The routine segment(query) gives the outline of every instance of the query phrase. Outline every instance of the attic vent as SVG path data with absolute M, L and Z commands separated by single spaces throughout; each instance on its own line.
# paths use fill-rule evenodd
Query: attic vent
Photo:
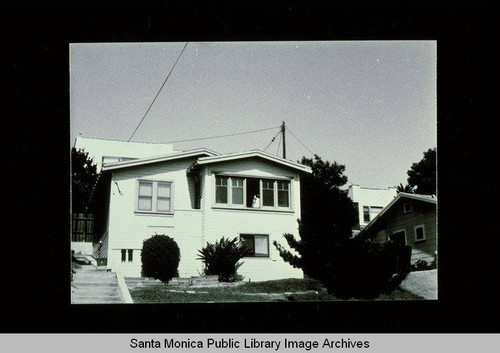
M 403 213 L 407 213 L 412 212 L 412 203 L 404 203 L 403 206 Z

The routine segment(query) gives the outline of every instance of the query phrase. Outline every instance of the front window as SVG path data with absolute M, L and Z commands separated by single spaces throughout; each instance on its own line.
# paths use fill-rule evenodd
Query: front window
M 216 203 L 218 203 L 227 204 L 228 200 L 227 193 L 228 195 L 228 189 L 227 185 L 228 179 L 227 177 L 216 176 Z
M 237 205 L 243 205 L 244 201 L 243 199 L 244 193 L 244 180 L 239 178 L 231 178 L 232 186 L 232 204 Z
M 289 182 L 282 181 L 278 181 L 277 183 L 278 189 L 278 207 L 289 207 Z
M 240 234 L 240 238 L 242 245 L 246 247 L 249 251 L 248 257 L 269 257 L 269 235 L 247 234 Z
M 267 206 L 274 207 L 274 182 L 269 180 L 264 180 L 262 181 L 263 199 L 263 206 Z
M 220 205 L 226 205 L 230 207 L 260 209 L 290 210 L 291 206 L 290 202 L 291 196 L 290 180 L 278 180 L 251 178 L 246 178 L 231 176 L 225 176 L 217 175 L 215 178 L 215 204 Z
M 152 181 L 139 181 L 137 207 L 137 211 L 148 212 L 167 213 L 172 212 L 172 183 L 168 182 Z

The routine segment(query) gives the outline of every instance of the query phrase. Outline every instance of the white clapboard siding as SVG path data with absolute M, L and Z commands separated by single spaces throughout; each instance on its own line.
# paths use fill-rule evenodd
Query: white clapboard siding
M 195 260 L 195 254 L 201 245 L 201 210 L 192 210 L 192 200 L 194 200 L 194 188 L 186 174 L 187 168 L 193 163 L 195 159 L 189 159 L 125 169 L 113 173 L 111 184 L 108 264 L 114 271 L 121 272 L 130 276 L 139 276 L 141 267 L 140 252 L 144 240 L 150 237 L 152 232 L 168 235 L 176 240 L 181 252 L 181 261 L 179 265 L 179 271 L 181 276 L 197 274 L 201 267 L 201 263 Z M 138 179 L 172 182 L 172 201 L 174 210 L 174 214 L 147 214 L 135 212 L 137 194 L 137 183 Z M 134 254 L 132 263 L 121 261 L 121 249 L 134 249 Z
M 288 245 L 283 237 L 283 233 L 290 233 L 298 237 L 298 225 L 297 220 L 300 216 L 300 191 L 299 176 L 296 171 L 256 159 L 247 159 L 239 161 L 227 162 L 211 166 L 205 170 L 202 181 L 203 194 L 202 207 L 204 214 L 204 241 L 212 243 L 223 237 L 232 239 L 242 234 L 264 234 L 269 235 L 269 258 L 256 258 L 250 257 L 242 259 L 244 263 L 238 272 L 245 277 L 245 280 L 258 281 L 287 278 L 302 278 L 303 274 L 300 269 L 296 269 L 283 261 L 273 243 L 275 240 L 288 249 Z M 249 177 L 264 178 L 291 178 L 291 212 L 282 212 L 257 210 L 225 209 L 214 207 L 215 177 L 216 173 L 224 173 Z

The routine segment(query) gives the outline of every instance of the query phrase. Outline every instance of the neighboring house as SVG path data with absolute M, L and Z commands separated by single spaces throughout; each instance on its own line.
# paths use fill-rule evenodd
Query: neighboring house
M 382 210 L 386 206 L 397 196 L 397 189 L 392 187 L 385 189 L 368 188 L 353 184 L 348 188 L 348 196 L 354 203 L 358 211 L 358 224 L 353 229 L 353 234 L 355 235 L 359 234 L 359 231 L 365 228 Z
M 81 149 L 88 153 L 89 158 L 91 158 L 96 165 L 98 174 L 101 171 L 103 164 L 113 163 L 141 158 L 175 153 L 171 144 L 150 143 L 136 142 L 131 142 L 112 140 L 89 138 L 78 136 L 75 140 L 74 146 L 77 150 Z
M 429 264 L 436 259 L 437 253 L 437 233 L 436 214 L 437 198 L 433 196 L 414 194 L 410 194 L 401 192 L 382 210 L 374 220 L 367 225 L 361 233 L 369 238 L 374 242 L 383 243 L 390 240 L 398 242 L 412 247 L 411 263 L 414 264 L 419 260 L 424 260 Z
M 96 223 L 94 253 L 95 258 L 107 259 L 107 267 L 129 276 L 141 276 L 141 251 L 144 240 L 155 234 L 164 234 L 173 238 L 179 246 L 181 255 L 179 276 L 195 276 L 202 273 L 202 261 L 197 259 L 199 250 L 209 242 L 213 243 L 223 237 L 237 238 L 251 250 L 251 255 L 243 259 L 244 264 L 238 271 L 246 280 L 257 281 L 284 278 L 303 278 L 302 271 L 291 266 L 282 259 L 272 243 L 275 239 L 285 246 L 284 233 L 291 233 L 298 236 L 298 220 L 301 214 L 300 203 L 300 178 L 302 173 L 312 173 L 309 167 L 259 151 L 225 154 L 219 155 L 206 149 L 177 152 L 162 156 L 120 162 L 104 166 L 97 193 L 103 208 L 99 213 L 101 217 Z

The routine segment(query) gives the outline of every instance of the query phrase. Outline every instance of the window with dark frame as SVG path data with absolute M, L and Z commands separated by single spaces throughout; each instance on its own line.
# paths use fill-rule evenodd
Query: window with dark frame
M 263 194 L 262 203 L 263 206 L 267 206 L 274 207 L 274 182 L 271 180 L 262 180 L 262 190 Z
M 228 181 L 228 177 L 218 176 L 216 178 L 216 203 L 228 204 L 228 189 L 227 185 Z
M 248 257 L 269 257 L 269 235 L 253 234 L 240 234 L 240 238 L 242 245 L 246 247 L 249 251 Z
M 289 207 L 289 187 L 290 183 L 287 181 L 277 181 L 278 195 L 278 207 Z
M 421 226 L 416 226 L 415 229 L 415 241 L 421 241 L 425 240 L 425 236 L 424 227 L 423 225 Z
M 235 177 L 231 178 L 232 190 L 231 188 L 232 196 L 232 204 L 235 205 L 242 205 L 243 207 L 244 199 L 244 179 L 238 178 L 233 178 Z
M 370 222 L 370 211 L 368 206 L 363 206 L 363 216 L 364 222 Z
M 121 261 L 122 263 L 129 262 L 133 262 L 133 249 L 121 249 Z
M 278 180 L 231 176 L 215 175 L 215 204 L 226 205 L 230 207 L 237 207 L 259 209 L 263 208 L 266 209 L 273 208 L 277 210 L 291 209 L 290 198 L 291 200 L 291 191 L 290 187 L 291 183 L 289 180 Z
M 407 213 L 412 212 L 413 208 L 412 210 L 412 203 L 410 202 L 406 203 L 404 203 L 403 206 L 403 213 Z

